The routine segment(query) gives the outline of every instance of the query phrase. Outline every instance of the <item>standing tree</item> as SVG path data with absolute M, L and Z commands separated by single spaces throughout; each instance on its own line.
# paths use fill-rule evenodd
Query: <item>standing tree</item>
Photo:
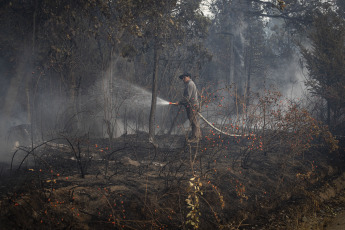
M 105 58 L 98 51 L 104 42 L 99 39 L 104 34 L 113 35 L 110 30 L 116 26 L 103 26 L 104 18 L 109 15 L 107 1 L 88 0 L 84 1 L 63 1 L 33 0 L 27 1 L 14 0 L 2 3 L 0 8 L 1 18 L 5 22 L 0 25 L 1 30 L 6 32 L 0 35 L 0 50 L 4 54 L 2 58 L 9 62 L 3 70 L 10 74 L 5 74 L 7 82 L 3 92 L 7 92 L 4 96 L 2 113 L 7 117 L 14 116 L 11 114 L 19 114 L 16 104 L 25 104 L 22 110 L 28 113 L 25 123 L 40 124 L 41 128 L 46 125 L 52 128 L 57 114 L 56 108 L 50 107 L 56 103 L 51 103 L 54 99 L 67 98 L 57 110 L 61 111 L 70 111 L 68 116 L 77 118 L 75 123 L 80 125 L 80 121 L 81 87 L 87 88 L 86 83 L 94 81 L 95 75 L 102 71 L 100 62 Z M 26 94 L 19 93 L 20 88 L 25 88 Z M 103 28 L 103 34 L 99 34 Z
M 339 120 L 342 115 L 342 111 L 345 106 L 345 41 L 345 21 L 333 11 L 327 8 L 326 13 L 317 12 L 314 18 L 313 28 L 310 32 L 311 49 L 302 48 L 302 52 L 303 56 L 306 61 L 306 67 L 309 72 L 309 78 L 307 82 L 310 87 L 311 92 L 324 98 L 327 103 L 327 123 L 332 128 L 339 127 Z
M 142 1 L 136 0 L 129 1 L 125 0 L 119 0 L 117 3 L 117 8 L 119 11 L 119 17 L 122 24 L 124 26 L 132 33 L 141 39 L 144 46 L 150 47 L 153 52 L 152 83 L 152 96 L 149 123 L 149 139 L 151 143 L 154 143 L 155 130 L 155 117 L 157 97 L 157 89 L 159 70 L 159 65 L 160 55 L 165 48 L 169 45 L 181 45 L 193 36 L 205 36 L 207 22 L 207 18 L 203 16 L 202 12 L 199 10 L 200 0 L 196 1 L 188 0 L 179 1 L 175 0 L 164 1 L 156 0 L 146 0 Z

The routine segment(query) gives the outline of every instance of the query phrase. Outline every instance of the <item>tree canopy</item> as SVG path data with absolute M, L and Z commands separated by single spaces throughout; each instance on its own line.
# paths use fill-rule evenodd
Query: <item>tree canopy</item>
M 312 92 L 320 96 L 326 100 L 328 104 L 328 124 L 335 128 L 338 124 L 341 111 L 345 105 L 344 101 L 345 91 L 345 28 L 344 19 L 340 17 L 333 10 L 326 10 L 328 11 L 325 13 L 318 12 L 314 17 L 313 29 L 309 32 L 310 48 L 304 48 L 301 50 L 306 62 L 306 66 L 309 72 L 308 83 Z M 331 111 L 333 114 L 332 124 L 331 122 Z
M 175 77 L 185 71 L 192 72 L 197 79 L 199 88 L 210 85 L 209 82 L 216 82 L 213 86 L 236 84 L 239 99 L 249 98 L 252 92 L 263 90 L 271 85 L 290 85 L 297 81 L 298 60 L 301 56 L 298 43 L 306 44 L 310 41 L 311 45 L 302 50 L 310 76 L 308 83 L 313 93 L 320 95 L 329 103 L 329 110 L 335 120 L 341 117 L 343 104 L 343 69 L 342 65 L 343 53 L 343 1 L 336 1 L 336 5 L 318 0 L 305 1 L 217 0 L 210 2 L 208 12 L 212 16 L 208 17 L 200 7 L 206 1 L 176 0 L 163 1 L 149 0 L 111 1 L 107 0 L 65 1 L 56 2 L 31 0 L 27 1 L 7 0 L 0 3 L 1 22 L 0 49 L 3 55 L 0 60 L 2 80 L 2 111 L 8 118 L 15 114 L 28 114 L 20 116 L 28 123 L 41 119 L 46 112 L 35 112 L 48 106 L 47 99 L 59 95 L 62 106 L 58 110 L 66 111 L 65 120 L 68 116 L 78 120 L 80 129 L 83 117 L 72 114 L 82 114 L 85 109 L 86 100 L 90 87 L 105 77 L 112 82 L 111 76 L 120 76 L 127 81 L 135 83 L 152 92 L 150 124 L 152 136 L 155 132 L 155 102 L 157 95 L 173 101 L 180 96 L 179 81 Z M 309 31 L 309 37 L 305 36 L 305 31 Z

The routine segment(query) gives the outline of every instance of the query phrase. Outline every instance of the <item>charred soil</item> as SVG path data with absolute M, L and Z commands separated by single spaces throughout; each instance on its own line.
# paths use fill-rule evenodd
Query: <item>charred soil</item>
M 264 151 L 259 145 L 251 145 L 253 139 L 232 137 L 206 138 L 197 143 L 188 143 L 183 136 L 156 136 L 157 147 L 148 142 L 148 134 L 142 133 L 134 135 L 125 135 L 114 140 L 81 138 L 67 138 L 47 142 L 34 149 L 23 149 L 15 155 L 12 169 L 2 165 L 0 188 L 0 229 L 190 229 L 194 228 L 205 229 L 325 229 L 333 217 L 344 210 L 345 197 L 344 192 L 345 185 L 344 158 L 338 153 L 328 153 L 318 147 L 301 154 L 290 155 L 280 151 Z

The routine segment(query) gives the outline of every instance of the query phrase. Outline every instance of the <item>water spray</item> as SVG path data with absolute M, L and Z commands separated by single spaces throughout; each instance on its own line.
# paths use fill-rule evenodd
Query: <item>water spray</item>
M 157 97 L 157 105 L 169 105 L 170 102 L 167 101 L 161 98 Z

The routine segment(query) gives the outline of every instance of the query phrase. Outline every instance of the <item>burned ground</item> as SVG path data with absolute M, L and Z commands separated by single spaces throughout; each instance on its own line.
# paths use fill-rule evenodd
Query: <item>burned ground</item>
M 322 148 L 314 148 L 302 154 L 288 154 L 273 148 L 264 150 L 255 136 L 241 137 L 229 137 L 211 133 L 198 143 L 187 143 L 184 136 L 157 136 L 158 149 L 148 142 L 148 134 L 143 133 L 134 135 L 124 135 L 116 139 L 63 138 L 43 143 L 36 149 L 17 152 L 11 170 L 7 170 L 4 165 L 1 172 L 0 205 L 1 218 L 0 225 L 1 229 L 190 229 L 197 225 L 201 229 L 308 229 L 322 229 L 330 217 L 341 210 L 344 200 L 345 175 L 343 157 L 338 153 L 328 153 Z M 23 158 L 27 159 L 22 163 Z

